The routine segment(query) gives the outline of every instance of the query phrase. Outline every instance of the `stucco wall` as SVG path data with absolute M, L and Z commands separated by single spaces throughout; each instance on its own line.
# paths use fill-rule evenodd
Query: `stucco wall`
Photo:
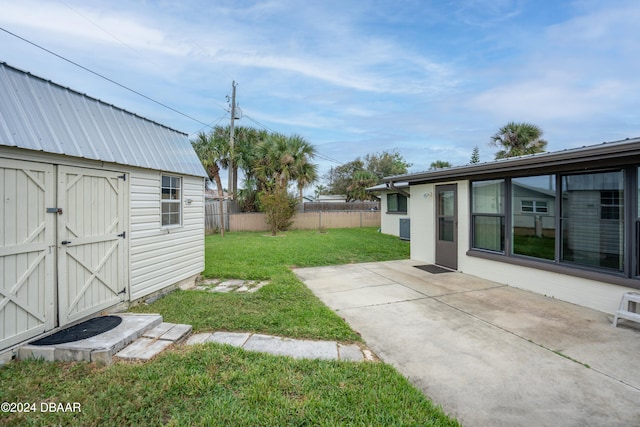
M 470 208 L 469 181 L 457 181 L 458 223 L 457 231 L 458 247 L 458 270 L 464 273 L 527 290 L 608 313 L 614 313 L 617 309 L 623 293 L 634 289 L 617 285 L 546 271 L 541 267 L 540 269 L 515 265 L 466 255 L 470 247 Z M 426 263 L 435 263 L 435 187 L 433 183 L 410 186 L 412 205 L 411 228 L 411 258 Z
M 387 194 L 386 192 L 382 192 L 380 196 L 381 202 L 381 232 L 390 235 L 399 236 L 399 229 L 400 219 L 410 218 L 411 208 L 411 197 L 407 198 L 407 214 L 399 213 L 388 213 Z

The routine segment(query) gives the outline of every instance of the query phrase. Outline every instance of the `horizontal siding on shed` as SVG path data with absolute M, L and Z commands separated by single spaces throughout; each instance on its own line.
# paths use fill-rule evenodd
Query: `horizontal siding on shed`
M 156 171 L 141 171 L 131 175 L 131 235 L 130 257 L 131 261 L 131 299 L 137 299 L 198 274 L 204 270 L 204 179 L 195 177 L 183 176 L 182 227 L 161 228 L 161 173 Z M 191 204 L 185 203 L 188 199 L 192 200 Z

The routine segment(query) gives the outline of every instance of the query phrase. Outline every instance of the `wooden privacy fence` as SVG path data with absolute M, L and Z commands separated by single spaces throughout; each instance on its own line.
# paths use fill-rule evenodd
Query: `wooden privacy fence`
M 293 223 L 289 229 L 349 228 L 368 227 L 380 227 L 381 221 L 380 211 L 345 211 L 323 212 L 313 212 L 297 213 L 293 219 Z M 265 231 L 269 230 L 264 213 L 238 213 L 229 215 L 228 231 Z
M 221 222 L 220 209 L 220 205 L 222 202 L 223 206 L 225 229 L 227 232 L 229 229 L 229 213 L 239 213 L 239 208 L 237 202 L 226 200 L 222 201 L 213 199 L 205 199 L 205 229 L 207 233 L 209 233 L 220 229 Z

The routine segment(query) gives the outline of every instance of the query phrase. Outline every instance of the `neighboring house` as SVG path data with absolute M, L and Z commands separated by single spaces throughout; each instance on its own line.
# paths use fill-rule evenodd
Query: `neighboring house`
M 346 196 L 342 195 L 318 195 L 314 202 L 323 202 L 328 203 L 326 202 L 339 203 L 344 203 L 346 199 Z
M 381 233 L 397 236 L 403 239 L 409 240 L 410 234 L 410 205 L 409 184 L 406 182 L 395 182 L 391 187 L 389 181 L 366 189 L 368 191 L 379 195 L 381 206 Z
M 609 313 L 616 311 L 623 293 L 640 288 L 640 172 L 640 138 L 573 149 L 506 159 L 490 162 L 385 178 L 385 183 L 392 187 L 401 182 L 408 182 L 412 205 L 408 213 L 411 220 L 411 259 L 432 263 L 498 282 L 525 289 Z
M 182 282 L 193 280 L 204 268 L 204 178 L 206 174 L 186 135 L 121 109 L 4 64 L 0 64 L 0 237 L 0 352 L 45 333 L 97 315 L 103 311 L 127 307 L 129 303 Z
M 205 199 L 210 200 L 208 199 L 215 200 L 221 200 L 217 190 L 213 189 L 205 189 Z M 225 191 L 223 191 L 222 201 L 223 200 L 228 200 L 229 198 L 229 193 Z

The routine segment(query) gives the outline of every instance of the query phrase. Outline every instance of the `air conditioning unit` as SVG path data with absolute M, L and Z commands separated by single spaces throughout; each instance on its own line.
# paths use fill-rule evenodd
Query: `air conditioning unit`
M 410 240 L 410 219 L 408 218 L 402 218 L 398 221 L 400 221 L 399 226 L 399 238 L 403 240 Z

